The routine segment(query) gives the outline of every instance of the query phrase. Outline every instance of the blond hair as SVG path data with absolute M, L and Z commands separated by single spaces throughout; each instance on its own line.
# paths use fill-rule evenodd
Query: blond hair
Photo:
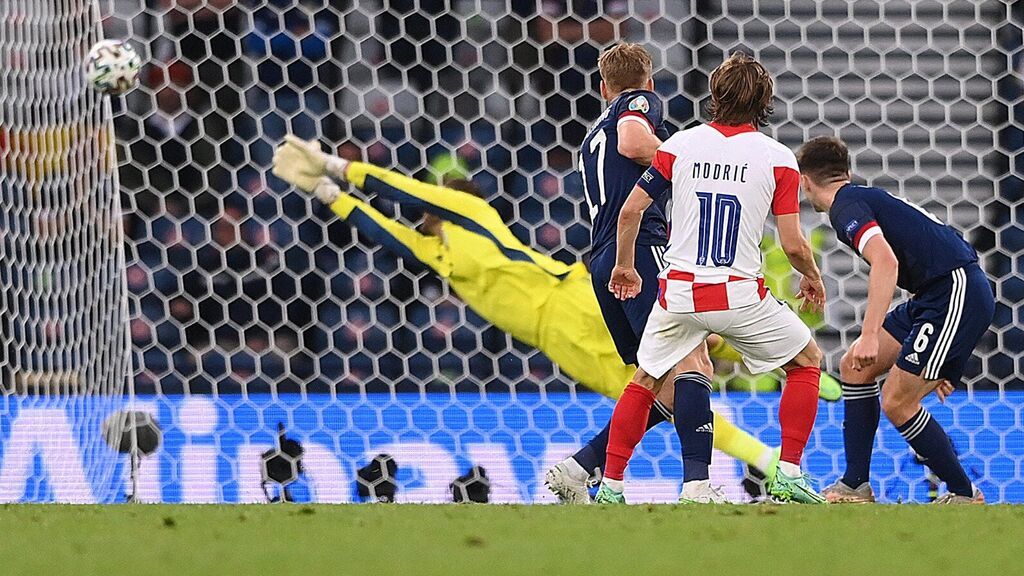
M 604 51 L 598 59 L 598 65 L 601 77 L 610 93 L 619 93 L 626 90 L 644 88 L 652 74 L 652 60 L 650 55 L 642 45 L 634 43 L 620 43 Z

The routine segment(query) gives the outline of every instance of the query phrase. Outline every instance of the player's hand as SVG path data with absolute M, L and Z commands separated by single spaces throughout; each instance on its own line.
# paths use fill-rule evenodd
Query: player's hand
M 305 141 L 293 135 L 286 135 L 285 142 L 276 149 L 273 158 L 273 174 L 291 184 L 307 192 L 314 192 L 322 177 L 328 174 L 343 179 L 348 162 L 323 152 L 318 141 L 314 140 Z
M 859 371 L 871 366 L 876 362 L 879 352 L 879 343 L 876 335 L 862 334 L 853 344 L 849 352 L 854 370 Z
M 329 177 L 323 176 L 314 190 L 314 195 L 323 203 L 327 205 L 333 204 L 341 194 L 340 187 L 332 180 Z
M 947 398 L 954 392 L 955 388 L 949 380 L 944 379 L 940 381 L 935 389 L 935 393 L 941 403 L 944 403 Z
M 798 292 L 797 297 L 803 301 L 800 307 L 800 312 L 810 311 L 815 312 L 819 312 L 823 310 L 826 301 L 826 297 L 824 285 L 821 279 L 814 280 L 808 279 L 806 276 L 801 279 Z
M 636 296 L 640 293 L 642 286 L 642 280 L 634 268 L 630 268 L 616 265 L 612 272 L 608 288 L 618 299 L 623 300 L 629 299 Z

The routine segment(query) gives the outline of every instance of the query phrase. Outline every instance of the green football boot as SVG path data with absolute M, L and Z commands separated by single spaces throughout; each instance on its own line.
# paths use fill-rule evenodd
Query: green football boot
M 789 476 L 781 470 L 777 471 L 775 479 L 769 484 L 769 493 L 776 501 L 809 504 L 826 504 L 827 500 L 812 487 L 809 482 L 810 478 L 806 473 L 796 477 Z
M 607 484 L 602 483 L 599 488 L 594 500 L 594 504 L 626 504 L 626 501 L 622 492 L 616 492 L 606 485 Z

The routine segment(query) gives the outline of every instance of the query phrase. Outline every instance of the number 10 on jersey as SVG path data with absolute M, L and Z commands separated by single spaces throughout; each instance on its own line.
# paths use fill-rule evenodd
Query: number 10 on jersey
M 734 195 L 697 191 L 696 195 L 699 202 L 699 224 L 698 249 L 696 263 L 701 266 L 707 266 L 709 256 L 713 266 L 731 266 L 735 260 L 740 222 L 741 206 L 738 198 Z

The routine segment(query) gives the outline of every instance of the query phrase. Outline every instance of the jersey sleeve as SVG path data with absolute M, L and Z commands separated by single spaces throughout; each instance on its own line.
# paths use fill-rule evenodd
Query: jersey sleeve
M 630 95 L 620 104 L 617 115 L 616 126 L 620 126 L 625 122 L 630 122 L 634 121 L 643 124 L 651 133 L 655 133 L 663 120 L 662 102 L 651 93 L 645 91 L 636 94 Z
M 384 215 L 368 204 L 347 194 L 342 194 L 330 207 L 334 213 L 352 225 L 362 234 L 370 240 L 379 244 L 403 259 L 415 260 L 433 269 L 442 277 L 450 277 L 452 265 L 448 252 L 441 238 L 422 234 Z
M 882 234 L 873 211 L 868 204 L 861 200 L 841 201 L 837 198 L 831 210 L 830 219 L 839 240 L 861 254 L 868 241 L 874 236 Z
M 800 212 L 799 199 L 799 170 L 794 154 L 786 148 L 774 162 L 773 169 L 775 185 L 771 206 L 772 213 L 776 216 Z
M 501 224 L 500 216 L 485 200 L 469 193 L 427 183 L 384 168 L 361 162 L 350 162 L 346 174 L 346 179 L 355 186 L 369 193 L 378 195 L 406 207 L 421 209 L 464 227 L 466 223 L 474 223 L 478 226 L 488 227 Z
M 671 187 L 672 171 L 677 156 L 664 150 L 664 146 L 656 151 L 652 164 L 641 176 L 635 185 L 642 189 L 655 201 L 659 201 Z

